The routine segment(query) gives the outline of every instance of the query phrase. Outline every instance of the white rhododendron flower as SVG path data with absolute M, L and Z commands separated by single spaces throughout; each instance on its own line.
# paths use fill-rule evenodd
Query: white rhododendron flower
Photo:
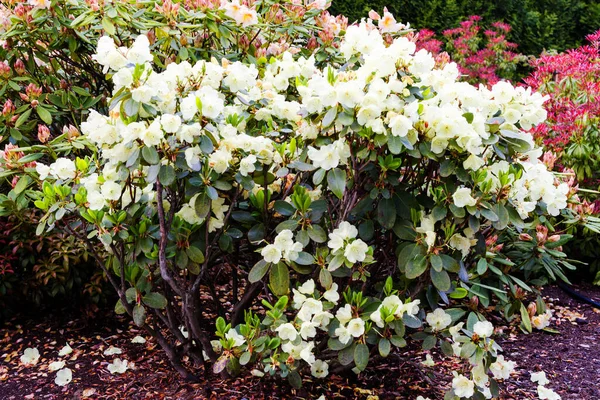
M 557 394 L 554 390 L 544 387 L 546 386 L 538 385 L 537 390 L 538 396 L 540 400 L 561 400 L 561 396 Z
M 462 374 L 458 374 L 454 373 L 456 374 L 452 381 L 452 387 L 454 394 L 460 398 L 471 398 L 474 394 L 474 390 L 475 386 L 474 382 L 470 380 Z
M 110 346 L 110 347 L 103 352 L 103 353 L 105 356 L 109 356 L 118 354 L 122 354 L 122 350 L 120 348 L 112 346 Z
M 311 366 L 311 373 L 314 377 L 319 378 L 323 378 L 327 376 L 328 374 L 329 365 L 325 361 L 319 360 L 315 360 L 315 361 Z
M 128 368 L 128 361 L 126 360 L 122 360 L 119 358 L 115 358 L 112 363 L 108 365 L 107 370 L 112 374 L 122 374 L 126 372 Z
M 515 370 L 516 364 L 515 362 L 505 360 L 503 355 L 499 355 L 496 361 L 490 365 L 490 369 L 495 379 L 508 379 L 511 373 Z
M 137 335 L 139 336 L 135 336 L 131 341 L 131 343 L 139 344 L 143 344 L 146 343 L 146 339 L 144 337 Z
M 543 386 L 548 384 L 550 380 L 548 380 L 545 372 L 543 371 L 539 371 L 541 372 L 532 372 L 530 377 L 530 381 L 538 383 L 538 385 L 542 385 Z
M 75 164 L 72 160 L 65 158 L 60 158 L 50 165 L 50 174 L 57 178 L 62 180 L 71 179 L 75 178 L 76 174 L 76 168 Z
M 23 354 L 20 358 L 21 363 L 27 366 L 31 366 L 37 364 L 38 361 L 40 357 L 40 354 L 37 348 L 26 348 L 23 353 Z
M 270 244 L 265 247 L 261 250 L 261 254 L 266 262 L 275 264 L 279 262 L 281 259 L 282 255 L 281 251 L 278 247 L 273 244 Z
M 480 337 L 484 338 L 488 338 L 492 336 L 494 331 L 494 327 L 493 326 L 490 322 L 486 321 L 477 321 L 473 326 L 473 332 L 479 336 Z
M 68 384 L 72 381 L 72 373 L 71 369 L 67 368 L 63 368 L 57 372 L 54 383 L 59 386 L 64 386 Z
M 472 197 L 471 189 L 462 187 L 456 190 L 452 197 L 454 203 L 457 207 L 474 206 L 477 204 L 477 200 Z
M 227 333 L 225 334 L 225 338 L 228 340 L 233 340 L 233 346 L 236 347 L 243 345 L 245 342 L 245 338 L 234 329 L 229 329 Z
M 426 317 L 427 323 L 432 327 L 434 331 L 439 331 L 444 329 L 450 325 L 452 321 L 452 317 L 441 308 L 436 308 L 433 313 L 428 313 Z
M 293 341 L 297 338 L 298 334 L 298 333 L 295 327 L 290 323 L 284 323 L 276 328 L 275 330 L 278 334 L 281 339 L 284 340 L 288 340 Z
M 63 361 L 54 361 L 48 365 L 48 370 L 51 372 L 57 371 L 64 367 L 65 366 L 65 362 Z
M 64 356 L 69 354 L 72 353 L 73 350 L 69 344 L 68 344 L 61 348 L 61 349 L 58 354 L 60 356 Z
M 347 329 L 348 333 L 354 337 L 359 337 L 363 335 L 365 331 L 365 322 L 360 318 L 355 318 L 351 320 L 350 320 L 347 325 Z
M 546 312 L 542 314 L 533 316 L 531 320 L 532 325 L 537 329 L 541 330 L 544 329 L 550 325 L 550 321 L 552 316 L 552 311 L 550 310 L 546 310 Z

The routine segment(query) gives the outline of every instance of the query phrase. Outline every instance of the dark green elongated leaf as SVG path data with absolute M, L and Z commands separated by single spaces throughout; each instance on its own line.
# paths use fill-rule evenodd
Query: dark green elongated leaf
M 40 106 L 36 107 L 36 111 L 39 117 L 49 126 L 52 122 L 52 116 L 50 112 L 44 108 Z
M 307 229 L 307 232 L 311 240 L 312 240 L 317 243 L 323 243 L 327 241 L 327 234 L 323 228 L 321 226 L 317 225 L 313 225 Z
M 362 371 L 366 368 L 369 361 L 369 351 L 368 346 L 362 343 L 358 343 L 354 351 L 354 361 L 357 369 Z
M 264 224 L 260 223 L 258 224 L 253 226 L 248 232 L 248 240 L 253 243 L 259 242 L 260 241 L 264 239 L 265 235 L 265 228 Z
M 189 258 L 190 259 L 194 262 L 199 264 L 204 263 L 205 259 L 203 252 L 198 248 L 194 246 L 190 246 L 186 251 L 187 254 Z
M 377 215 L 378 221 L 384 228 L 389 230 L 393 228 L 396 220 L 396 215 L 397 215 L 394 201 L 392 199 L 388 199 L 382 198 L 379 202 L 377 210 Z
M 275 211 L 284 216 L 289 216 L 293 215 L 296 211 L 296 210 L 293 205 L 285 201 L 280 200 L 276 200 L 278 201 L 275 201 L 274 206 Z
M 451 281 L 449 276 L 447 272 L 443 269 L 438 272 L 433 267 L 430 271 L 432 282 L 437 289 L 442 292 L 445 292 L 449 290 L 451 286 Z
M 415 243 L 407 245 L 403 248 L 398 257 L 398 266 L 406 275 L 410 279 L 414 279 L 423 273 L 427 267 L 427 262 L 425 255 L 427 251 L 424 246 Z
M 288 293 L 290 280 L 288 266 L 281 262 L 277 264 L 272 266 L 270 271 L 269 278 L 271 289 L 276 296 L 282 296 Z
M 196 198 L 194 205 L 195 211 L 199 218 L 206 218 L 210 212 L 211 205 L 211 201 L 206 193 L 200 193 Z
M 436 340 L 436 336 L 432 335 L 427 335 L 422 344 L 422 349 L 425 350 L 429 350 L 435 347 L 437 339 Z
M 340 199 L 344 198 L 343 197 L 346 185 L 346 171 L 336 168 L 329 171 L 327 175 L 328 188 Z
M 302 387 L 302 380 L 297 370 L 292 370 L 288 375 L 288 381 L 292 387 L 298 389 Z
M 421 275 L 427 270 L 428 264 L 426 257 L 422 255 L 418 255 L 407 262 L 405 274 L 408 279 L 414 279 Z
M 397 213 L 402 219 L 411 220 L 411 209 L 419 209 L 420 207 L 419 203 L 413 195 L 405 191 L 398 191 L 393 198 L 396 206 Z
M 32 109 L 30 109 L 21 114 L 15 123 L 14 127 L 17 128 L 19 128 L 22 124 L 26 122 L 30 115 L 31 115 Z
M 432 266 L 435 271 L 440 272 L 443 270 L 443 262 L 442 258 L 438 255 L 435 254 L 431 256 L 430 261 Z
M 161 294 L 157 292 L 151 292 L 153 293 L 149 293 L 142 298 L 143 302 L 150 307 L 158 309 L 162 309 L 166 307 L 167 305 L 167 299 Z
M 269 268 L 269 263 L 268 263 L 264 260 L 259 260 L 253 267 L 250 271 L 248 275 L 248 279 L 250 283 L 254 283 L 260 281 L 266 274 Z
M 530 333 L 532 332 L 532 326 L 530 317 L 527 309 L 523 303 L 521 303 L 520 311 L 523 324 L 526 330 Z

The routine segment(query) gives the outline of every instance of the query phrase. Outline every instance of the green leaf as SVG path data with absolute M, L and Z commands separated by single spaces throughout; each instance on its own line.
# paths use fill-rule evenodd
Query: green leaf
M 211 203 L 210 199 L 206 193 L 200 193 L 196 198 L 194 205 L 195 211 L 199 218 L 206 218 L 210 212 L 211 207 Z
M 357 370 L 363 371 L 367 366 L 369 359 L 369 350 L 366 344 L 359 343 L 354 350 L 354 360 Z
M 448 274 L 445 270 L 437 271 L 433 268 L 430 271 L 431 278 L 434 285 L 439 291 L 444 292 L 448 291 L 451 286 L 451 282 L 450 278 Z
M 423 245 L 412 244 L 405 247 L 400 254 L 398 260 L 399 266 L 402 262 L 405 267 L 405 274 L 408 279 L 414 279 L 424 273 L 428 266 L 427 258 L 425 257 L 426 249 Z
M 105 31 L 108 35 L 113 36 L 115 33 L 115 27 L 113 23 L 106 17 L 105 16 L 102 20 L 102 26 Z
M 456 288 L 453 292 L 448 295 L 451 298 L 456 299 L 460 299 L 464 298 L 468 295 L 468 291 L 466 289 L 462 288 Z
M 288 381 L 292 387 L 298 389 L 302 387 L 302 380 L 298 372 L 299 371 L 293 370 L 288 375 Z
M 395 202 L 391 199 L 382 198 L 379 202 L 377 210 L 377 215 L 378 221 L 384 228 L 388 230 L 393 228 L 395 224 L 397 212 L 396 214 Z
M 484 274 L 487 270 L 488 268 L 488 264 L 485 258 L 480 258 L 477 264 L 477 273 L 480 275 Z
M 289 290 L 290 279 L 289 275 L 289 271 L 288 266 L 281 262 L 272 266 L 270 272 L 269 277 L 271 289 L 275 295 L 280 296 L 287 294 Z
M 18 181 L 13 190 L 17 194 L 19 194 L 25 190 L 29 185 L 32 181 L 32 179 L 27 175 L 23 175 Z
M 36 111 L 39 117 L 49 126 L 52 122 L 52 116 L 50 112 L 44 108 L 40 106 L 36 107 Z
M 322 268 L 320 271 L 319 276 L 319 280 L 322 286 L 326 289 L 332 288 L 331 287 L 333 282 L 331 273 L 329 270 Z
M 523 325 L 527 331 L 527 332 L 531 333 L 532 331 L 532 325 L 529 314 L 527 309 L 523 303 L 521 303 L 520 312 Z
M 260 281 L 266 274 L 269 268 L 270 264 L 265 261 L 266 260 L 260 260 L 253 266 L 248 275 L 248 279 L 250 283 L 254 283 Z
M 133 319 L 135 324 L 140 327 L 144 325 L 146 315 L 146 311 L 144 306 L 138 304 L 134 306 L 133 311 Z
M 382 357 L 386 357 L 389 355 L 391 348 L 391 344 L 389 340 L 385 338 L 384 338 L 379 341 L 378 348 L 379 352 Z
M 274 206 L 275 211 L 284 216 L 289 216 L 293 215 L 296 211 L 296 210 L 293 206 L 293 205 L 285 201 L 280 200 L 276 200 L 278 201 L 275 201 Z
M 151 165 L 154 165 L 159 163 L 160 162 L 160 158 L 155 148 L 153 147 L 144 146 L 142 149 L 142 156 L 147 163 Z
M 439 255 L 435 255 L 435 254 L 431 256 L 430 261 L 430 262 L 432 266 L 435 271 L 440 272 L 443 270 L 444 264 L 442 259 Z
M 337 115 L 337 107 L 331 107 L 327 112 L 323 118 L 322 123 L 322 128 L 326 128 L 332 124 L 335 119 Z
M 151 292 L 153 293 L 149 293 L 142 298 L 143 302 L 150 307 L 158 309 L 162 309 L 166 307 L 168 303 L 167 304 L 167 299 L 161 294 L 157 292 Z
M 252 354 L 249 352 L 245 352 L 240 356 L 239 363 L 240 361 L 240 365 L 244 365 L 248 364 L 251 358 Z
M 126 313 L 126 310 L 122 303 L 120 299 L 119 299 L 115 305 L 114 309 L 115 313 L 120 315 Z
M 204 263 L 205 259 L 203 252 L 198 248 L 194 246 L 190 246 L 186 251 L 187 254 L 190 260 L 194 261 L 193 262 L 201 264 Z
M 311 240 L 312 240 L 317 243 L 323 243 L 327 241 L 327 234 L 323 228 L 321 226 L 317 225 L 313 225 L 307 229 L 307 232 Z
M 346 186 L 346 172 L 338 168 L 329 171 L 327 175 L 328 188 L 340 199 L 344 198 L 343 197 Z
M 162 185 L 164 186 L 168 186 L 172 184 L 175 180 L 176 177 L 174 168 L 170 165 L 162 165 L 159 172 L 159 179 Z
M 29 109 L 19 116 L 19 117 L 15 123 L 14 127 L 17 128 L 18 128 L 28 119 L 31 114 L 32 110 L 30 109 Z

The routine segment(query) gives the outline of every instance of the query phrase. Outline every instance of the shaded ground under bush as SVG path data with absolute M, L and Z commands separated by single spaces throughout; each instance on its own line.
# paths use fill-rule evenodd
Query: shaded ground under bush
M 164 358 L 156 343 L 149 340 L 144 344 L 133 344 L 130 340 L 141 332 L 127 320 L 107 311 L 91 319 L 74 318 L 68 313 L 49 315 L 40 320 L 14 319 L 5 323 L 0 329 L 0 399 L 58 399 L 71 398 L 110 399 L 199 399 L 277 399 L 290 398 L 307 399 L 325 395 L 327 399 L 415 399 L 419 394 L 434 399 L 441 398 L 443 390 L 448 387 L 452 371 L 456 366 L 451 359 L 442 360 L 437 353 L 432 356 L 438 363 L 433 369 L 420 365 L 425 355 L 419 348 L 414 347 L 372 366 L 358 378 L 353 375 L 335 376 L 325 381 L 306 382 L 303 389 L 295 391 L 282 382 L 249 377 L 242 379 L 223 381 L 214 378 L 198 383 L 183 383 Z M 550 287 L 543 292 L 555 312 L 551 327 L 560 333 L 555 334 L 536 332 L 530 335 L 522 335 L 512 327 L 504 327 L 499 339 L 507 358 L 518 362 L 517 372 L 503 386 L 502 399 L 537 399 L 536 387 L 529 379 L 529 372 L 541 370 L 546 372 L 551 382 L 548 386 L 554 389 L 565 399 L 600 399 L 600 384 L 597 372 L 600 368 L 600 311 L 571 299 L 557 287 Z M 73 372 L 73 382 L 62 388 L 54 383 L 55 373 L 48 372 L 46 365 L 59 359 L 58 352 L 68 342 L 74 350 L 70 355 L 62 358 Z M 27 367 L 20 365 L 19 358 L 26 347 L 37 347 L 41 356 L 37 366 Z M 135 366 L 122 375 L 111 375 L 106 367 L 116 357 L 129 360 Z M 582 287 L 577 289 L 593 298 L 600 299 L 600 288 Z M 104 357 L 103 352 L 111 345 L 123 349 L 123 354 Z

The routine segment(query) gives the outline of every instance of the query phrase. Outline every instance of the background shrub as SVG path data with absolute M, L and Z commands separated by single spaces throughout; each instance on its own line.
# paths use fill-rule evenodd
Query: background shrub
M 517 43 L 521 53 L 529 55 L 538 55 L 545 49 L 553 49 L 561 51 L 583 44 L 585 36 L 600 28 L 600 4 L 592 0 L 509 0 L 503 1 L 481 0 L 396 0 L 392 1 L 372 0 L 332 0 L 331 13 L 339 13 L 348 17 L 351 22 L 366 17 L 369 10 L 380 10 L 386 7 L 393 13 L 400 22 L 410 22 L 412 27 L 419 29 L 429 29 L 436 32 L 441 32 L 447 29 L 458 27 L 460 23 L 472 15 L 482 16 L 482 22 L 485 26 L 500 20 L 514 27 L 508 35 L 508 40 Z

